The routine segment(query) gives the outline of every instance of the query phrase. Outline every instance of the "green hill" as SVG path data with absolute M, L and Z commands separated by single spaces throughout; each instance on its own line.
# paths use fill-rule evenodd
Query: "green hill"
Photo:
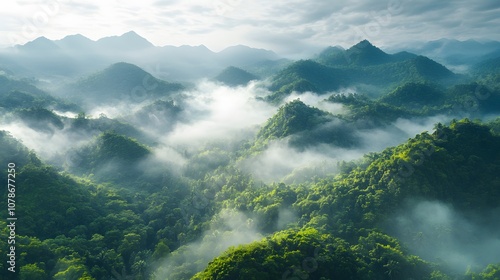
M 230 66 L 225 69 L 219 74 L 214 78 L 215 80 L 223 83 L 229 86 L 243 86 L 249 83 L 250 81 L 259 79 L 258 77 L 240 68 L 234 67 L 235 66 Z
M 332 68 L 310 60 L 300 60 L 285 68 L 272 78 L 272 83 L 269 90 L 275 91 L 278 98 L 294 91 L 301 92 L 311 91 L 313 92 L 322 93 L 339 89 L 340 87 L 348 85 L 347 78 L 348 75 L 344 69 L 340 69 Z
M 75 165 L 70 167 L 75 174 L 86 175 L 93 174 L 100 181 L 108 181 L 120 183 L 132 183 L 132 180 L 138 179 L 141 174 L 140 165 L 150 154 L 150 150 L 145 146 L 141 144 L 134 139 L 108 131 L 99 135 L 93 142 L 73 153 L 79 158 Z
M 267 139 L 283 138 L 296 133 L 311 129 L 318 125 L 329 121 L 329 114 L 316 108 L 310 107 L 299 100 L 295 100 L 288 103 L 281 107 L 275 115 L 270 119 L 267 122 L 259 132 L 257 136 L 259 138 Z
M 354 136 L 352 127 L 347 123 L 331 114 L 316 108 L 308 106 L 299 100 L 294 100 L 279 108 L 278 112 L 271 118 L 266 123 L 257 134 L 256 147 L 263 145 L 277 139 L 281 139 L 288 138 L 290 144 L 295 147 L 301 149 L 307 146 L 315 145 L 319 143 L 326 143 L 346 147 L 352 146 L 356 144 L 357 140 Z
M 356 86 L 360 84 L 381 87 L 387 89 L 399 84 L 410 82 L 448 84 L 456 82 L 457 76 L 442 65 L 426 57 L 413 55 L 408 53 L 400 53 L 393 55 L 386 54 L 365 40 L 357 45 L 345 51 L 334 48 L 330 48 L 320 55 L 318 61 L 306 60 L 297 61 L 281 71 L 273 77 L 270 89 L 274 93 L 267 98 L 271 101 L 278 101 L 293 91 L 300 92 L 310 91 L 321 94 L 336 90 L 342 87 Z
M 122 101 L 127 100 L 138 103 L 150 98 L 168 97 L 171 93 L 181 90 L 183 86 L 177 83 L 171 83 L 155 78 L 151 74 L 132 64 L 121 62 L 116 63 L 105 69 L 99 72 L 82 79 L 61 89 L 60 92 L 76 100 L 82 101 L 88 105 Z
M 336 279 L 431 279 L 432 274 L 440 274 L 439 270 L 434 272 L 432 266 L 419 258 L 406 253 L 394 238 L 375 232 L 360 240 L 359 244 L 354 246 L 341 239 L 328 234 L 323 234 L 312 228 L 306 228 L 298 231 L 291 230 L 279 232 L 260 241 L 230 249 L 212 261 L 204 271 L 197 274 L 192 279 Z
M 189 232 L 182 223 L 183 219 L 182 215 L 172 212 L 186 195 L 183 184 L 164 181 L 170 189 L 147 198 L 142 191 L 136 189 L 133 193 L 122 189 L 117 185 L 101 185 L 63 173 L 41 162 L 36 156 L 20 143 L 3 131 L 0 134 L 0 162 L 15 164 L 15 182 L 9 182 L 16 186 L 14 199 L 16 203 L 15 212 L 16 218 L 16 243 L 10 244 L 16 247 L 16 278 L 23 279 L 106 279 L 113 275 L 132 270 L 132 266 L 144 266 L 146 261 L 157 260 L 169 253 L 169 247 L 175 249 L 179 242 L 165 233 L 173 232 L 169 220 L 179 221 L 176 231 Z M 101 136 L 103 152 L 110 157 L 119 157 L 129 161 L 139 158 L 145 154 L 145 150 L 118 136 L 109 134 Z M 3 262 L 0 266 L 0 279 L 11 279 L 13 274 L 7 270 L 8 264 Z M 0 191 L 0 207 L 7 209 L 8 190 L 7 186 Z M 8 240 L 9 231 L 1 231 L 0 238 Z M 0 253 L 4 255 L 9 253 L 6 246 L 0 246 Z M 0 172 L 3 178 L 7 178 L 7 168 L 3 168 Z M 151 204 L 151 208 L 138 207 L 139 203 Z M 2 227 L 7 228 L 6 221 L 0 221 Z M 132 154 L 128 156 L 126 150 L 130 150 Z M 157 238 L 153 232 L 160 232 Z M 141 273 L 141 277 L 146 277 L 146 273 Z M 114 152 L 121 149 L 121 153 Z
M 196 275 L 193 279 L 233 279 L 237 275 L 247 278 L 257 274 L 260 279 L 275 279 L 290 277 L 307 277 L 313 279 L 387 279 L 388 275 L 393 279 L 447 279 L 466 276 L 456 275 L 446 267 L 446 259 L 439 265 L 430 263 L 410 254 L 398 240 L 382 232 L 394 217 L 394 213 L 400 213 L 410 199 L 438 201 L 451 205 L 457 211 L 457 215 L 470 213 L 485 214 L 496 209 L 500 195 L 500 181 L 496 175 L 500 170 L 500 136 L 492 134 L 489 126 L 463 120 L 453 122 L 449 127 L 438 124 L 435 132 L 421 134 L 401 145 L 367 157 L 367 162 L 350 171 L 335 178 L 321 181 L 311 187 L 291 189 L 294 195 L 282 191 L 282 186 L 264 193 L 259 198 L 266 197 L 265 201 L 253 200 L 254 207 L 291 207 L 299 219 L 300 230 L 287 230 L 276 233 L 260 241 L 230 249 L 209 263 L 204 271 Z M 482 273 L 498 273 L 498 269 L 492 265 Z M 452 233 L 460 236 L 459 228 L 449 228 Z M 411 232 L 415 237 L 419 232 Z M 484 223 L 491 225 L 492 220 Z

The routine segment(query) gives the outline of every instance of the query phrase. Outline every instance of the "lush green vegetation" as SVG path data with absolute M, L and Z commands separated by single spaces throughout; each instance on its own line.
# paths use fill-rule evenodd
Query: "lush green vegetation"
M 120 117 L 88 116 L 78 107 L 76 117 L 63 117 L 56 113 L 65 103 L 27 83 L 0 76 L 0 106 L 6 107 L 0 120 L 4 124 L 25 125 L 55 144 L 86 138 L 60 158 L 45 161 L 6 131 L 0 131 L 0 164 L 16 163 L 16 271 L 19 279 L 368 279 L 500 279 L 499 259 L 486 257 L 477 263 L 455 269 L 445 260 L 418 254 L 415 246 L 426 249 L 450 236 L 473 243 L 484 238 L 483 248 L 489 244 L 488 234 L 496 235 L 500 229 L 489 217 L 496 217 L 500 195 L 500 74 L 490 73 L 467 78 L 456 75 L 432 60 L 408 53 L 386 54 L 365 40 L 347 50 L 328 48 L 315 59 L 294 62 L 271 78 L 269 106 L 279 103 L 271 117 L 236 140 L 210 140 L 203 144 L 190 144 L 187 136 L 176 142 L 165 141 L 172 132 L 190 134 L 189 127 L 207 113 L 198 108 L 204 97 L 190 105 L 183 94 L 170 98 L 183 86 L 158 80 L 138 67 L 125 63 L 118 63 L 67 88 L 74 95 L 88 93 L 86 102 L 119 100 L 141 104 Z M 364 145 L 361 134 L 369 134 L 364 141 L 377 141 L 377 132 L 394 128 L 398 120 L 419 120 L 444 115 L 458 118 L 444 123 L 436 123 L 434 129 L 421 132 L 402 143 L 348 162 L 339 160 L 297 169 L 273 182 L 261 181 L 258 173 L 244 164 L 272 150 L 273 144 L 285 146 L 284 153 L 290 153 L 334 151 L 352 152 Z M 440 203 L 453 211 L 453 219 L 463 218 L 467 227 L 435 223 L 430 233 L 417 227 L 397 228 L 408 208 L 421 201 Z M 255 77 L 242 69 L 228 68 L 217 78 L 232 86 L 245 84 Z M 348 93 L 327 94 L 333 90 L 360 84 L 377 87 L 381 94 Z M 282 98 L 293 92 L 314 92 L 309 96 L 281 104 Z M 0 220 L 0 240 L 7 240 L 10 233 L 5 220 Z M 7 209 L 7 187 L 0 190 L 0 209 Z M 11 279 L 5 262 L 0 262 L 0 279 Z M 306 101 L 312 96 L 323 99 L 316 108 Z M 0 242 L 0 256 L 9 252 L 6 242 Z M 476 225 L 485 232 L 477 235 L 471 228 Z M 2 179 L 7 177 L 7 168 L 0 168 Z M 280 163 L 299 159 L 285 156 Z M 442 218 L 439 212 L 430 218 Z

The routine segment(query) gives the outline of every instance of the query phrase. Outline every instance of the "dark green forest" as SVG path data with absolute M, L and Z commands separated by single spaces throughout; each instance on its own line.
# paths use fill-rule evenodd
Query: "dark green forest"
M 135 65 L 122 62 L 63 85 L 54 93 L 28 80 L 5 75 L 0 77 L 0 163 L 4 165 L 0 172 L 7 186 L 8 163 L 15 163 L 16 239 L 16 273 L 8 271 L 9 234 L 7 215 L 9 191 L 2 186 L 0 208 L 4 218 L 0 220 L 0 278 L 35 280 L 62 279 L 319 279 L 500 279 L 499 215 L 500 187 L 500 75 L 490 60 L 477 64 L 469 74 L 456 74 L 434 60 L 406 52 L 389 55 L 365 40 L 346 50 L 331 46 L 312 59 L 292 62 L 276 70 L 281 61 L 246 68 L 228 67 L 203 87 L 160 80 Z M 120 115 L 107 115 L 92 109 L 122 102 L 127 106 Z M 233 111 L 223 114 L 231 106 L 251 111 L 242 117 Z M 249 118 L 266 112 L 268 118 L 256 124 Z M 243 102 L 217 103 L 217 98 Z M 262 177 L 265 168 L 276 177 Z M 261 85 L 251 85 L 253 80 L 267 80 Z M 219 131 L 221 122 L 224 129 L 234 124 L 235 129 Z M 309 157 L 320 157 L 324 160 L 316 164 Z M 310 95 L 321 101 L 312 105 Z M 303 159 L 304 165 L 292 165 Z

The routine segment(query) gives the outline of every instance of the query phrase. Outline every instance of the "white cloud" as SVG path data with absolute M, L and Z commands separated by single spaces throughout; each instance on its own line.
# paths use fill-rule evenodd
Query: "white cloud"
M 42 35 L 56 40 L 70 34 L 80 33 L 94 40 L 105 36 L 118 35 L 133 29 L 157 45 L 205 45 L 214 50 L 220 50 L 230 45 L 245 44 L 261 48 L 269 48 L 286 55 L 310 55 L 326 45 L 340 45 L 347 47 L 365 38 L 383 47 L 412 40 L 432 40 L 444 37 L 460 39 L 479 38 L 500 40 L 500 35 L 496 31 L 500 21 L 497 16 L 500 4 L 492 1 L 446 1 L 438 2 L 429 0 L 419 1 L 402 0 L 380 1 L 371 0 L 361 1 L 275 1 L 271 2 L 234 0 L 200 1 L 159 1 L 147 0 L 138 2 L 108 1 L 62 1 L 58 0 L 42 1 L 29 0 L 5 3 L 0 14 L 2 21 L 0 27 L 5 33 L 0 39 L 0 46 L 12 43 L 9 37 L 16 36 L 19 41 L 26 42 Z M 26 26 L 35 26 L 34 31 L 28 33 Z
M 259 127 L 264 122 L 275 113 L 276 108 L 263 101 L 256 100 L 256 96 L 261 96 L 269 93 L 257 83 L 251 83 L 245 87 L 232 88 L 208 82 L 201 82 L 196 89 L 186 93 L 187 97 L 186 103 L 183 106 L 183 118 L 190 121 L 177 124 L 175 130 L 163 138 L 163 142 L 173 146 L 184 146 L 199 147 L 212 141 L 229 140 L 241 140 L 253 134 Z

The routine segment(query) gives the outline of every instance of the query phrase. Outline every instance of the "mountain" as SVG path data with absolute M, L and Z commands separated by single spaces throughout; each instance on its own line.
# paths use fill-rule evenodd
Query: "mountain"
M 481 42 L 474 40 L 458 41 L 460 40 L 444 39 L 445 38 L 437 40 L 413 45 L 408 47 L 407 50 L 422 55 L 430 57 L 446 65 L 456 66 L 461 65 L 471 66 L 479 60 L 483 60 L 487 58 L 492 58 L 491 54 L 500 52 L 500 42 L 495 41 Z
M 116 63 L 101 71 L 66 86 L 59 90 L 59 94 L 66 96 L 75 100 L 79 100 L 83 102 L 88 106 L 92 106 L 92 104 L 101 104 L 111 102 L 119 102 L 127 99 L 137 103 L 150 98 L 159 98 L 168 96 L 173 93 L 182 89 L 184 87 L 177 83 L 169 83 L 156 78 L 136 65 L 121 62 Z
M 59 40 L 52 41 L 58 46 L 58 47 L 67 51 L 77 52 L 81 51 L 82 52 L 91 50 L 96 47 L 95 46 L 94 44 L 95 42 L 88 38 L 80 34 L 77 34 L 73 35 L 69 35 Z
M 0 107 L 0 175 L 9 181 L 0 190 L 0 206 L 12 219 L 0 219 L 0 240 L 12 241 L 15 221 L 15 244 L 0 247 L 0 255 L 16 255 L 16 277 L 20 279 L 373 279 L 490 279 L 500 278 L 499 244 L 500 152 L 500 75 L 486 65 L 479 75 L 457 75 L 430 58 L 408 52 L 387 53 L 365 40 L 347 50 L 332 46 L 313 59 L 296 61 L 277 59 L 268 51 L 239 46 L 217 53 L 203 46 L 151 46 L 134 32 L 101 40 L 102 48 L 96 48 L 97 42 L 76 34 L 54 41 L 43 38 L 16 48 L 17 53 L 1 54 Z M 175 77 L 207 77 L 207 73 L 229 83 L 246 83 L 252 74 L 263 78 L 255 92 L 251 86 L 241 95 L 231 95 L 237 89 L 225 86 L 224 94 L 210 86 L 195 89 L 172 82 Z M 75 79 L 55 93 L 79 103 L 76 105 L 51 96 L 48 90 L 68 78 Z M 0 279 L 11 279 L 10 262 L 0 262 Z M 129 40 L 134 42 L 120 50 L 112 45 Z M 36 49 L 49 49 L 45 58 Z M 107 109 L 120 117 L 106 116 Z M 25 65 L 33 71 L 21 71 Z M 263 99 L 263 91 L 272 94 Z
M 127 182 L 129 183 L 140 177 L 141 171 L 138 167 L 151 153 L 148 147 L 140 143 L 136 140 L 116 133 L 111 131 L 107 131 L 102 133 L 91 143 L 75 152 L 79 157 L 79 161 L 78 165 L 72 166 L 71 170 L 77 174 L 94 174 L 99 181 L 110 181 L 120 183 L 123 185 Z
M 294 91 L 301 92 L 309 91 L 321 93 L 338 89 L 343 86 L 348 86 L 348 72 L 344 69 L 334 68 L 326 66 L 311 60 L 300 60 L 290 65 L 281 71 L 272 78 L 272 82 L 270 89 L 283 96 Z
M 128 31 L 130 32 L 125 33 L 120 36 L 116 36 L 106 37 L 100 39 L 96 41 L 95 48 L 101 49 L 112 52 L 115 51 L 131 52 L 136 51 L 142 51 L 146 49 L 154 47 L 154 45 L 133 31 Z
M 410 59 L 416 57 L 416 55 L 407 52 L 403 52 L 392 55 L 386 53 L 373 45 L 368 40 L 364 40 L 346 50 L 344 50 L 338 47 L 329 47 L 319 54 L 316 60 L 321 63 L 330 66 L 344 66 L 348 65 L 355 66 L 365 66 L 382 64 L 396 62 Z
M 155 46 L 134 31 L 130 31 L 119 36 L 104 37 L 96 41 L 91 40 L 79 34 L 67 36 L 58 40 L 49 40 L 43 36 L 23 45 L 17 46 L 13 49 L 6 49 L 0 52 L 1 67 L 10 69 L 23 77 L 37 76 L 52 81 L 58 82 L 62 79 L 69 79 L 94 72 L 108 65 L 122 61 L 135 64 L 154 73 L 159 78 L 180 81 L 192 81 L 215 76 L 226 67 L 233 66 L 241 68 L 250 67 L 258 67 L 259 73 L 270 73 L 281 66 L 280 57 L 271 51 L 241 45 L 229 47 L 219 52 L 214 52 L 202 45 L 198 46 Z
M 267 121 L 258 133 L 256 142 L 254 148 L 259 149 L 271 141 L 283 139 L 287 138 L 290 145 L 298 149 L 303 149 L 308 146 L 312 146 L 321 143 L 333 144 L 342 147 L 350 147 L 356 145 L 358 140 L 355 136 L 351 125 L 334 116 L 329 113 L 313 107 L 308 106 L 299 100 L 294 100 L 280 107 L 277 113 Z
M 26 44 L 15 46 L 21 51 L 36 52 L 40 52 L 51 54 L 58 51 L 59 48 L 56 43 L 42 36 L 43 37 L 39 37 L 32 41 L 28 42 Z
M 500 137 L 492 134 L 488 126 L 463 120 L 453 122 L 449 127 L 438 124 L 434 132 L 420 134 L 407 142 L 371 156 L 367 163 L 334 179 L 317 182 L 307 194 L 297 191 L 302 195 L 292 196 L 288 192 L 289 202 L 281 201 L 280 206 L 293 205 L 297 216 L 304 219 L 304 227 L 276 232 L 270 236 L 252 243 L 231 248 L 212 260 L 194 279 L 232 279 L 237 275 L 251 278 L 254 274 L 263 279 L 275 279 L 292 276 L 316 279 L 388 279 L 387 274 L 396 279 L 445 279 L 463 274 L 464 266 L 455 271 L 446 261 L 456 262 L 450 254 L 450 239 L 457 240 L 459 252 L 466 253 L 461 242 L 480 232 L 472 227 L 477 227 L 498 232 L 498 227 L 491 224 L 495 216 L 487 214 L 497 208 L 496 200 L 500 195 L 500 182 L 494 172 L 499 172 L 500 155 L 491 151 L 500 151 Z M 426 219 L 430 220 L 428 227 L 421 227 L 416 220 L 410 227 L 394 213 L 403 213 L 408 204 L 414 200 L 426 202 L 421 206 L 429 212 L 419 212 L 420 223 Z M 464 216 L 471 234 L 461 231 L 461 225 L 452 221 Z M 272 193 L 285 190 L 277 187 L 264 196 L 273 202 Z M 475 220 L 474 216 L 466 216 L 472 211 L 487 220 Z M 488 254 L 486 262 L 496 261 L 496 253 Z M 496 265 L 487 268 L 492 273 L 500 273 Z M 310 266 L 298 266 L 304 259 L 311 262 Z M 409 251 L 422 253 L 422 258 L 412 255 Z M 441 201 L 446 209 L 436 208 Z M 388 231 L 399 237 L 401 241 L 391 236 Z M 396 233 L 394 228 L 403 227 L 401 231 Z M 478 253 L 484 257 L 484 250 Z M 446 225 L 445 229 L 435 228 Z
M 74 75 L 79 73 L 79 66 L 74 63 L 73 54 L 66 52 L 54 42 L 44 37 L 40 37 L 23 45 L 17 45 L 11 50 L 4 53 L 3 55 L 14 61 L 14 68 L 27 71 L 19 73 L 25 77 L 33 77 L 31 76 L 44 77 L 54 75 L 58 76 L 62 74 L 65 75 Z
M 215 77 L 214 80 L 221 82 L 229 86 L 242 86 L 247 85 L 250 81 L 259 79 L 258 77 L 240 68 L 234 67 L 235 66 L 230 66 L 222 71 L 222 72 Z
M 390 56 L 372 45 L 367 41 L 363 41 L 344 52 L 335 48 L 336 54 L 330 57 L 326 54 L 320 56 L 326 64 L 310 60 L 296 62 L 288 66 L 273 77 L 270 89 L 275 92 L 267 99 L 275 102 L 294 91 L 299 92 L 311 91 L 322 94 L 339 89 L 343 87 L 356 86 L 361 84 L 382 87 L 386 89 L 408 82 L 432 82 L 442 84 L 456 83 L 458 76 L 442 65 L 426 57 L 413 55 L 409 53 L 401 53 Z

